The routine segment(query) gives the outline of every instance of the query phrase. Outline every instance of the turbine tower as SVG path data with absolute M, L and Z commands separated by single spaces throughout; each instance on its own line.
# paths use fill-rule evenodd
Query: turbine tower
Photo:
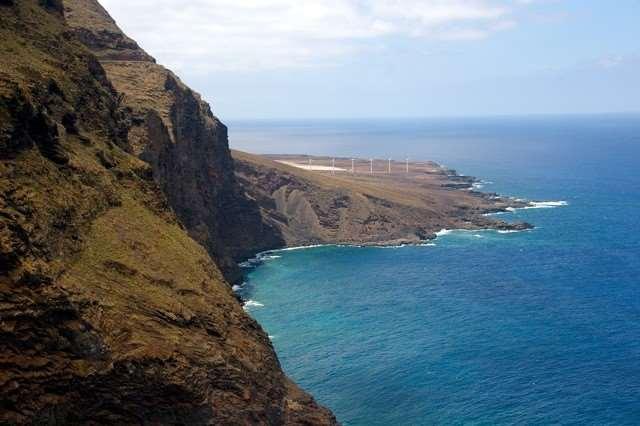
M 355 172 L 355 159 L 352 158 L 351 161 L 351 173 L 354 174 Z
M 373 161 L 375 160 L 371 159 L 370 160 L 370 174 L 373 175 Z
M 388 161 L 388 174 L 391 174 L 391 158 L 389 158 Z

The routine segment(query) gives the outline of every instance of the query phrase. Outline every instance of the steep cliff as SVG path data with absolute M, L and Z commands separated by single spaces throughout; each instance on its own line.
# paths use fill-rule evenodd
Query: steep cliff
M 120 30 L 105 10 L 94 0 L 64 0 L 66 18 L 80 39 L 97 55 L 107 73 L 108 78 L 122 97 L 122 103 L 131 109 L 132 117 L 129 139 L 133 154 L 151 164 L 154 177 L 164 191 L 171 206 L 194 239 L 202 244 L 216 260 L 228 280 L 235 282 L 241 278 L 236 262 L 259 251 L 283 244 L 278 232 L 262 219 L 258 206 L 245 196 L 235 179 L 232 160 L 228 148 L 227 128 L 212 113 L 208 105 L 199 95 L 183 84 L 175 74 L 158 64 Z
M 71 30 L 64 21 L 62 5 L 54 0 L 0 1 L 0 284 L 0 424 L 332 424 L 336 420 L 284 376 L 270 342 L 258 324 L 245 314 L 208 252 L 188 235 L 181 223 L 189 224 L 189 234 L 198 236 L 197 222 L 202 220 L 200 241 L 208 242 L 215 235 L 200 211 L 189 222 L 189 202 L 195 202 L 194 210 L 210 201 L 218 209 L 234 203 L 233 179 L 222 175 L 231 167 L 226 148 L 224 129 L 199 99 L 165 70 L 164 87 L 172 101 L 166 111 L 139 108 L 134 102 L 124 102 L 101 65 L 84 45 L 90 37 Z M 205 179 L 194 171 L 178 176 L 174 170 L 186 165 L 173 158 L 179 150 L 204 157 L 199 167 L 209 166 Z M 211 178 L 224 181 L 202 200 L 185 198 L 182 211 L 175 207 L 178 189 L 204 188 Z M 129 39 L 116 37 L 100 47 L 115 57 L 123 45 L 134 56 L 136 48 Z M 219 248 L 212 242 L 204 246 L 213 251 Z M 137 56 L 150 65 L 149 57 Z M 171 177 L 187 182 L 168 182 Z

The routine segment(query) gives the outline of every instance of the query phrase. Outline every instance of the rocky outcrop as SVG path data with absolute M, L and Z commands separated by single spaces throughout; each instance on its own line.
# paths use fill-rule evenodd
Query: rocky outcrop
M 235 179 L 232 160 L 229 152 L 226 126 L 212 114 L 208 104 L 201 99 L 199 95 L 183 84 L 175 74 L 155 62 L 119 29 L 103 8 L 94 0 L 65 0 L 66 17 L 76 34 L 100 59 L 109 79 L 122 97 L 122 103 L 133 112 L 128 141 L 133 153 L 152 165 L 154 178 L 162 188 L 171 206 L 194 239 L 202 244 L 214 258 L 229 281 L 236 282 L 242 278 L 236 262 L 268 248 L 282 245 L 283 241 L 278 232 L 262 219 L 259 208 L 251 199 L 247 198 Z
M 177 175 L 181 163 L 170 159 L 177 154 L 202 155 L 212 177 L 219 178 L 231 160 L 218 158 L 225 148 L 197 145 L 200 139 L 211 145 L 225 137 L 223 130 L 198 99 L 167 76 L 165 91 L 173 100 L 167 116 L 148 108 L 140 124 L 140 110 L 124 102 L 99 62 L 68 27 L 56 2 L 22 0 L 0 4 L 0 247 L 0 424 L 334 424 L 335 418 L 285 377 L 267 335 L 243 310 L 209 253 L 184 230 L 185 211 L 175 215 L 168 176 L 187 180 L 183 189 L 202 188 L 208 182 L 188 182 L 197 177 Z M 140 130 L 154 133 L 147 144 L 135 145 Z M 210 196 L 217 202 L 226 200 L 215 187 Z

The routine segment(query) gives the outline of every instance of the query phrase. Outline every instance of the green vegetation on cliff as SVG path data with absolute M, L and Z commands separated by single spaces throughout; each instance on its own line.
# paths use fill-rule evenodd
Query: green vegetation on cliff
M 0 1 L 0 236 L 0 423 L 75 424 L 79 423 L 224 424 L 264 424 L 333 423 L 333 417 L 284 377 L 270 342 L 257 323 L 247 316 L 205 248 L 190 237 L 181 220 L 175 213 L 153 166 L 137 157 L 128 135 L 137 117 L 112 84 L 100 63 L 65 22 L 61 3 L 54 1 Z

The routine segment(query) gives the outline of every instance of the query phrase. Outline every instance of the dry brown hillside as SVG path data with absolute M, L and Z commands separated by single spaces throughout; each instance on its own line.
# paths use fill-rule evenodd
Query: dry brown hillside
M 416 243 L 435 237 L 434 233 L 442 229 L 479 229 L 483 228 L 506 229 L 527 229 L 529 224 L 510 224 L 483 215 L 487 213 L 504 210 L 508 207 L 522 207 L 525 203 L 508 198 L 472 191 L 472 178 L 460 176 L 431 162 L 410 164 L 410 173 L 406 173 L 404 164 L 394 164 L 393 173 L 387 174 L 383 169 L 370 176 L 368 161 L 358 160 L 360 172 L 351 174 L 351 159 L 338 159 L 336 163 L 337 172 L 305 170 L 285 163 L 307 164 L 308 156 L 260 156 L 234 151 L 237 178 L 247 193 L 260 205 L 263 214 L 272 225 L 281 232 L 288 246 L 324 243 L 368 244 L 391 244 Z M 313 164 L 329 164 L 330 159 L 313 157 Z

